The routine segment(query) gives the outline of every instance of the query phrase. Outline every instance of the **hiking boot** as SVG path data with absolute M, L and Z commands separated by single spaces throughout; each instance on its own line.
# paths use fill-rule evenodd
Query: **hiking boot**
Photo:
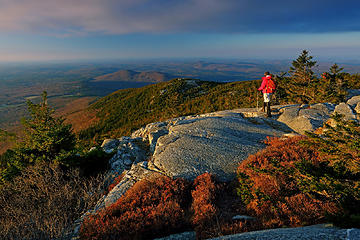
M 264 101 L 262 111 L 263 112 L 265 113 L 266 111 L 266 105 L 267 105 Z

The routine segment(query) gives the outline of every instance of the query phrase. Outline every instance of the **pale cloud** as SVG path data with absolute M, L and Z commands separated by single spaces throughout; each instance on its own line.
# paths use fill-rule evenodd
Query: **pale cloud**
M 349 0 L 343 3 L 332 0 L 316 0 L 290 1 L 280 0 L 274 1 L 252 0 L 0 0 L 0 32 L 4 33 L 17 32 L 31 32 L 61 36 L 66 36 L 96 34 L 124 34 L 135 33 L 218 32 L 232 33 L 251 32 L 312 32 L 360 31 L 360 17 L 357 11 L 359 5 L 358 1 Z
M 111 1 L 113 0 L 10 0 L 0 0 L 0 31 L 16 31 L 47 32 L 60 34 L 102 33 L 117 34 L 152 32 L 156 32 L 184 30 L 190 25 L 211 18 L 215 15 L 227 10 L 231 5 L 215 0 L 193 0 L 175 1 L 171 0 L 165 1 L 133 0 Z

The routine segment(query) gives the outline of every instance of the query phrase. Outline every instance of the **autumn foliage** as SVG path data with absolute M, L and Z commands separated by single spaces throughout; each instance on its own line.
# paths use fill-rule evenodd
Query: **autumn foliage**
M 286 139 L 272 138 L 267 140 L 268 146 L 263 150 L 251 156 L 240 164 L 238 168 L 238 177 L 235 183 L 237 194 L 232 193 L 233 183 L 218 183 L 212 174 L 206 173 L 196 178 L 193 183 L 180 179 L 173 179 L 165 177 L 137 182 L 132 188 L 113 205 L 85 219 L 80 232 L 81 239 L 149 239 L 194 229 L 198 239 L 205 239 L 230 234 L 267 228 L 282 227 L 293 227 L 321 223 L 326 221 L 339 222 L 346 218 L 350 226 L 357 226 L 356 222 L 360 215 L 358 208 L 360 203 L 359 182 L 359 152 L 360 148 L 359 139 L 360 126 L 353 123 L 339 122 L 336 128 L 329 127 L 323 135 L 314 135 L 295 137 Z M 234 215 L 247 215 L 254 216 L 257 220 L 233 220 Z
M 109 186 L 108 188 L 108 192 L 112 191 L 113 188 L 119 183 L 120 183 L 123 178 L 125 174 L 123 173 L 119 175 L 118 175 Z
M 185 214 L 189 200 L 190 190 L 190 185 L 187 181 L 180 179 L 171 179 L 167 177 L 162 177 L 152 180 L 143 180 L 138 182 L 122 197 L 114 204 L 98 213 L 87 218 L 82 225 L 80 235 L 82 239 L 147 239 L 166 235 L 176 231 L 180 232 L 188 227 L 185 218 Z
M 238 166 L 238 194 L 246 205 L 248 211 L 257 217 L 265 228 L 270 228 L 284 226 L 298 226 L 324 222 L 330 216 L 335 216 L 343 212 L 348 212 L 347 208 L 352 205 L 359 204 L 359 193 L 358 189 L 359 183 L 359 177 L 344 169 L 342 173 L 337 170 L 339 158 L 329 151 L 325 153 L 320 151 L 319 142 L 325 145 L 331 143 L 331 138 L 311 136 L 313 137 L 295 137 L 283 140 L 278 138 L 269 139 L 267 148 L 260 152 L 251 156 Z M 343 158 L 341 166 L 346 166 L 353 162 L 352 158 Z M 347 147 L 335 154 L 345 154 Z M 350 200 L 350 205 L 343 205 L 344 201 Z
M 217 188 L 214 178 L 211 174 L 205 173 L 195 179 L 194 184 L 194 189 L 191 194 L 193 199 L 192 206 L 193 212 L 192 223 L 194 226 L 199 238 L 202 236 L 204 237 L 208 237 L 208 233 L 211 225 L 214 225 L 216 219 L 216 215 L 218 210 L 215 204 Z
M 228 188 L 220 189 L 221 184 L 216 181 L 214 176 L 208 173 L 206 173 L 196 178 L 193 183 L 180 179 L 171 179 L 167 177 L 163 177 L 149 181 L 150 180 L 143 180 L 137 183 L 123 196 L 113 205 L 98 213 L 87 218 L 84 222 L 82 226 L 80 235 L 82 239 L 146 239 L 163 236 L 192 229 L 196 231 L 197 239 L 205 239 L 211 237 L 216 237 L 227 233 L 238 232 L 246 228 L 247 224 L 237 223 L 223 219 L 220 215 L 221 210 L 217 204 L 219 196 L 222 190 L 228 191 Z M 225 207 L 230 209 L 230 205 Z

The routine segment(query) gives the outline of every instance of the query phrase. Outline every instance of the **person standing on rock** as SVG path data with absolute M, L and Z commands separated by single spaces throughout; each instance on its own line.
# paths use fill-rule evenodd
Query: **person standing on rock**
M 271 96 L 275 90 L 276 86 L 275 85 L 274 79 L 273 81 L 271 74 L 269 72 L 265 72 L 264 75 L 264 77 L 262 77 L 262 81 L 261 85 L 258 89 L 258 91 L 262 91 L 263 92 L 264 102 L 263 107 L 263 111 L 264 113 L 266 108 L 266 115 L 267 117 L 271 117 L 271 110 L 270 108 Z

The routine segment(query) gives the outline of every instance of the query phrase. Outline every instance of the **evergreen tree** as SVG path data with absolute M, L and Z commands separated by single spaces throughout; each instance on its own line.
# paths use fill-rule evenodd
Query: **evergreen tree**
M 345 68 L 340 68 L 336 63 L 334 64 L 330 67 L 330 73 L 335 77 L 341 76 L 343 73 L 340 72 Z
M 63 117 L 53 117 L 54 110 L 47 105 L 47 93 L 43 91 L 42 98 L 42 102 L 38 104 L 35 104 L 30 101 L 27 102 L 30 118 L 21 120 L 21 122 L 24 128 L 24 137 L 21 141 L 17 143 L 14 149 L 8 151 L 0 157 L 0 182 L 7 181 L 11 179 L 18 174 L 25 168 L 30 165 L 40 162 L 46 162 L 48 163 L 62 160 L 70 155 L 75 146 L 75 136 L 71 130 L 71 125 L 65 124 Z
M 19 144 L 17 152 L 21 154 L 23 158 L 27 160 L 28 163 L 39 161 L 51 162 L 63 152 L 67 152 L 74 149 L 75 141 L 75 136 L 72 132 L 71 125 L 64 123 L 65 118 L 59 117 L 53 117 L 54 110 L 47 105 L 47 93 L 43 91 L 42 98 L 42 102 L 38 104 L 35 104 L 30 101 L 27 102 L 29 113 L 30 111 L 30 118 L 26 119 L 22 119 L 21 123 L 24 127 L 24 141 Z
M 274 78 L 276 85 L 276 90 L 274 93 L 273 100 L 274 104 L 280 104 L 287 103 L 289 99 L 288 98 L 287 87 L 290 81 L 290 79 L 288 76 L 284 76 L 288 73 L 286 72 L 281 72 L 281 73 L 277 75 L 276 74 Z
M 320 91 L 318 91 L 318 94 L 323 94 L 322 98 L 327 101 L 334 102 L 339 102 L 344 101 L 346 95 L 345 84 L 345 73 L 342 72 L 343 68 L 341 68 L 335 63 L 330 67 L 329 72 L 326 72 L 322 74 L 322 80 L 320 86 Z
M 308 55 L 308 51 L 304 50 L 298 58 L 292 62 L 292 66 L 289 72 L 291 76 L 291 81 L 289 82 L 288 91 L 292 101 L 306 103 L 310 102 L 315 98 L 314 94 L 315 92 L 311 90 L 313 86 L 317 80 L 312 69 L 316 65 L 316 61 L 312 61 L 313 57 Z

